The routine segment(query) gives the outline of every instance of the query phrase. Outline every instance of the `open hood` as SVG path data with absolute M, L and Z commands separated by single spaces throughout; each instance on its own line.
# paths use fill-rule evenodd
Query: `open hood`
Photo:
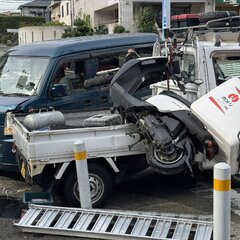
M 166 71 L 166 67 L 167 59 L 166 57 L 149 57 L 147 58 L 140 58 L 131 60 L 124 64 L 120 70 L 116 73 L 111 82 L 110 87 L 110 94 L 112 98 L 115 107 L 120 107 L 125 110 L 129 108 L 145 106 L 151 106 L 149 103 L 140 101 L 132 95 L 141 87 L 149 86 L 152 84 L 163 80 L 163 76 Z

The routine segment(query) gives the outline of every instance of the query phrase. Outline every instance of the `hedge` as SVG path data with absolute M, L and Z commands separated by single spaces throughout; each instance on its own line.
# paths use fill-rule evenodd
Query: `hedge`
M 36 17 L 18 16 L 0 16 L 0 34 L 5 34 L 7 31 L 7 29 L 17 29 L 21 27 L 30 26 L 40 26 L 44 24 L 45 24 L 45 19 L 42 17 Z

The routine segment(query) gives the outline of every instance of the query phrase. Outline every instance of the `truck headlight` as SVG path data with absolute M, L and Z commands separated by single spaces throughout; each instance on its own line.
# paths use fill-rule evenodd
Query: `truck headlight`
M 4 135 L 13 135 L 13 131 L 12 127 L 4 127 Z

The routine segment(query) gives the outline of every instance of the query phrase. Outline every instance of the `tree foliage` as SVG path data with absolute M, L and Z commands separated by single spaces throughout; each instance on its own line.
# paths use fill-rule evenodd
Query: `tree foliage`
M 17 29 L 21 27 L 32 26 L 40 26 L 44 24 L 45 23 L 45 19 L 41 17 L 35 17 L 17 16 L 0 16 L 0 34 L 5 33 L 7 33 L 7 29 Z
M 17 35 L 15 34 L 9 33 L 8 34 L 7 29 L 17 29 L 22 27 L 31 26 L 41 26 L 45 23 L 45 19 L 42 17 L 36 17 L 18 16 L 0 16 L 0 42 L 4 44 L 5 44 L 9 41 L 12 42 L 17 43 Z
M 103 34 L 108 34 L 108 29 L 106 25 L 104 24 L 100 24 L 94 28 L 94 34 L 102 35 Z
M 71 37 L 84 36 L 93 35 L 94 32 L 91 26 L 90 21 L 90 16 L 88 15 L 86 15 L 82 18 L 84 19 L 78 18 L 74 20 L 73 26 L 70 26 L 65 29 L 63 34 L 62 37 L 64 38 Z
M 155 32 L 155 27 L 154 25 L 155 21 L 154 17 L 155 18 L 153 11 L 150 7 L 147 7 L 143 9 L 143 10 L 140 14 L 138 18 L 138 31 L 141 32 Z
M 125 28 L 123 27 L 125 26 L 119 25 L 115 25 L 113 31 L 115 33 L 122 33 L 126 32 Z

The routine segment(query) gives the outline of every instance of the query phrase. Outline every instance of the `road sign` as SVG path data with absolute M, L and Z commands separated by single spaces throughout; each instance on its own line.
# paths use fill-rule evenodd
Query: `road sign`
M 170 27 L 170 17 L 171 13 L 170 10 L 171 0 L 162 0 L 162 28 L 165 29 L 169 29 Z

